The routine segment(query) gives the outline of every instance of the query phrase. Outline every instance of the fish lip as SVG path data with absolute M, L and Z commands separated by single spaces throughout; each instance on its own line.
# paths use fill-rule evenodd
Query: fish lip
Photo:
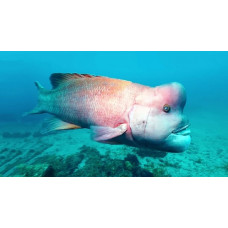
M 191 124 L 187 124 L 183 126 L 176 129 L 171 132 L 174 134 L 176 134 L 181 132 L 187 129 L 190 125 Z

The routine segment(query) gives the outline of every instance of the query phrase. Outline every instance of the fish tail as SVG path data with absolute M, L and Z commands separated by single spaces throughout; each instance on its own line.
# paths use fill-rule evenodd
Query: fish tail
M 37 88 L 39 94 L 38 95 L 38 102 L 34 109 L 33 109 L 30 111 L 23 114 L 23 117 L 33 114 L 40 114 L 46 112 L 45 107 L 45 102 L 48 91 L 37 81 L 36 80 L 35 85 Z

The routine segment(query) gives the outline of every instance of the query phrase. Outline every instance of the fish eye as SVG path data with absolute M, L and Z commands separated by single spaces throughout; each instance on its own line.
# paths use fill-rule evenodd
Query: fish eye
M 163 107 L 163 111 L 167 113 L 170 112 L 171 108 L 168 104 L 165 104 Z

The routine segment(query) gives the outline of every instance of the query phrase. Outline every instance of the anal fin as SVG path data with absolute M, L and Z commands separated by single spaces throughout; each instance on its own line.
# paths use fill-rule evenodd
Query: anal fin
M 55 117 L 52 117 L 45 120 L 43 128 L 41 132 L 43 134 L 45 134 L 53 131 L 62 130 L 77 129 L 81 128 L 80 126 L 70 123 L 65 122 Z

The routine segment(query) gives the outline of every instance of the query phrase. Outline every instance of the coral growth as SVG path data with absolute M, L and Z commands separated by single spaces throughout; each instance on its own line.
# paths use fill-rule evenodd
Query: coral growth
M 25 149 L 23 150 L 18 148 L 12 149 L 5 147 L 7 148 L 3 148 L 0 152 L 1 156 L 0 162 L 1 174 L 4 176 L 8 176 L 12 174 L 13 176 L 13 174 L 21 176 L 22 175 L 18 175 L 22 172 L 17 172 L 17 167 L 20 165 L 28 166 L 32 160 L 36 158 L 38 156 L 44 151 L 51 146 L 47 144 L 43 144 L 39 149 Z
M 166 167 L 164 165 L 156 166 L 152 163 L 151 162 L 145 165 L 146 170 L 151 171 L 149 172 L 153 173 L 153 176 L 156 177 L 169 177 L 171 176 L 167 171 Z
M 32 164 L 28 165 L 25 164 L 18 166 L 14 173 L 14 176 L 29 176 L 52 177 L 117 177 L 144 177 L 163 176 L 167 176 L 164 168 L 157 168 L 150 166 L 149 169 L 142 168 L 138 159 L 136 155 L 132 154 L 128 154 L 124 160 L 116 159 L 111 159 L 109 155 L 101 155 L 97 149 L 84 145 L 77 151 L 73 154 L 67 156 L 45 155 L 47 156 L 38 157 Z

